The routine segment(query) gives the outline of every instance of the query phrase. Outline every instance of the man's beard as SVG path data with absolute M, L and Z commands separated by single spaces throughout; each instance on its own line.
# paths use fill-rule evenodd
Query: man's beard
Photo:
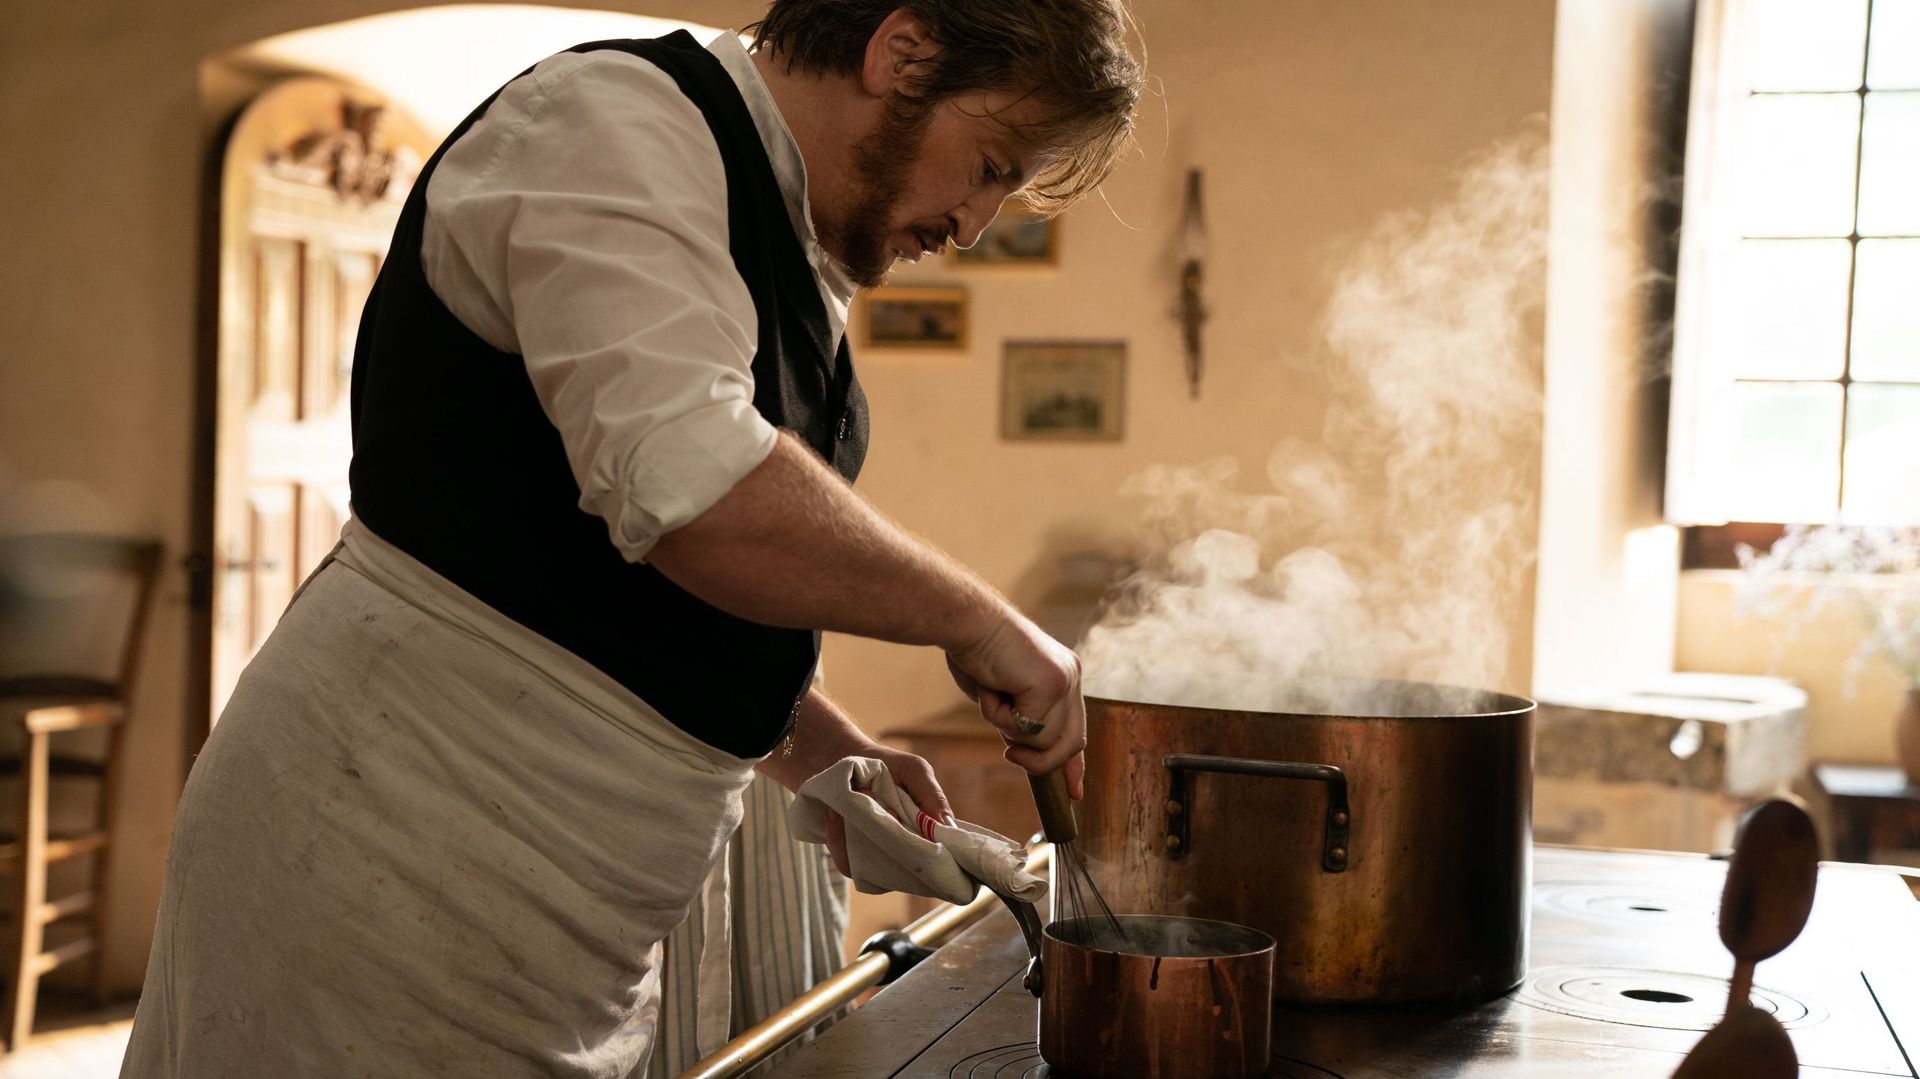
M 918 158 L 934 111 L 933 104 L 893 93 L 884 104 L 879 124 L 855 146 L 854 167 L 856 182 L 850 201 L 852 206 L 837 231 L 842 263 L 852 280 L 861 287 L 874 288 L 886 281 L 896 258 L 888 243 L 893 230 L 890 223 L 892 213 L 906 193 L 906 185 L 913 165 Z

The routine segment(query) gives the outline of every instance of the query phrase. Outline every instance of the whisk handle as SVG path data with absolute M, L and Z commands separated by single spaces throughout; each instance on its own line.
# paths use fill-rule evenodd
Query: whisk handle
M 1051 842 L 1056 844 L 1073 842 L 1077 837 L 1077 826 L 1063 766 L 1040 776 L 1028 775 L 1044 835 Z

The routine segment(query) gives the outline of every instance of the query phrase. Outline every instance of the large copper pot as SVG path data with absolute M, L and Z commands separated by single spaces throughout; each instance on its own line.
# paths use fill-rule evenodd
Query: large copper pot
M 1477 1001 L 1499 995 L 1522 980 L 1527 954 L 1533 702 L 1514 696 L 1413 683 L 1347 682 L 1303 687 L 1294 711 L 1254 712 L 1089 698 L 1088 773 L 1077 844 L 1114 911 L 1218 919 L 1259 929 L 1276 939 L 1275 1002 Z

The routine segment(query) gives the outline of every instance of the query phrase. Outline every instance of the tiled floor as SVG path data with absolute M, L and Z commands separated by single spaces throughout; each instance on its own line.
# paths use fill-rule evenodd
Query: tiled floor
M 89 1008 L 50 992 L 43 995 L 35 1036 L 18 1052 L 0 1056 L 0 1079 L 116 1079 L 131 1027 L 134 1003 L 128 1002 L 102 1010 Z

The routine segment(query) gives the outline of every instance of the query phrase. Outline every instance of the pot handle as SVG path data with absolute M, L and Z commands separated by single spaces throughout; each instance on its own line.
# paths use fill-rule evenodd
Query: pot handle
M 1042 996 L 1043 986 L 1042 963 L 1042 929 L 1041 920 L 1034 904 L 996 891 L 997 896 L 1012 914 L 1018 925 L 1031 956 L 1027 970 L 1023 978 L 1023 985 L 1036 997 Z
M 1273 778 L 1310 780 L 1325 783 L 1328 789 L 1322 861 L 1323 872 L 1342 873 L 1349 862 L 1351 817 L 1344 773 L 1336 766 L 1181 753 L 1167 755 L 1162 762 L 1171 774 L 1170 790 L 1166 806 L 1167 818 L 1166 851 L 1170 860 L 1179 860 L 1192 849 L 1189 826 L 1191 793 L 1189 773 L 1211 772 Z

